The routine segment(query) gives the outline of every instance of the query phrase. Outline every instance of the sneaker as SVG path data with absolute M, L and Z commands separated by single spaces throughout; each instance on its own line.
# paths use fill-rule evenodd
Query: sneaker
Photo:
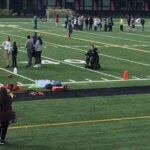
M 37 68 L 40 66 L 37 64 L 32 67 Z
M 6 141 L 2 140 L 0 141 L 0 145 L 2 145 L 6 144 Z
M 41 67 L 41 64 L 38 64 L 38 67 Z

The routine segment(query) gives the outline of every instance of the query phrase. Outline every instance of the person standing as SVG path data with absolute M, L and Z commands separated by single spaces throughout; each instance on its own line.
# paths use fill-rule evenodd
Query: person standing
M 55 22 L 57 28 L 59 21 L 59 16 L 58 13 L 55 17 Z
M 144 31 L 144 26 L 145 22 L 144 18 L 141 18 L 140 23 L 141 23 L 142 31 Z
M 8 127 L 10 124 L 11 123 L 17 122 L 16 121 L 16 115 L 12 108 L 11 103 L 12 105 L 12 98 L 7 94 L 7 90 L 3 87 L 1 87 L 0 90 L 0 143 L 1 145 L 6 144 L 6 141 L 5 140 L 8 128 Z
M 33 41 L 30 36 L 29 34 L 27 37 L 27 41 L 25 45 L 26 49 L 27 49 L 27 53 L 28 63 L 26 66 L 27 67 L 31 67 L 32 63 L 33 51 Z
M 15 41 L 14 43 L 13 41 L 12 52 L 12 67 L 16 68 L 15 67 L 17 68 L 17 58 L 18 48 Z
M 92 28 L 94 22 L 92 17 L 90 17 L 89 20 L 88 24 L 89 26 L 89 31 L 93 29 Z
M 108 24 L 108 18 L 105 18 L 104 21 L 104 31 L 107 32 Z
M 37 29 L 37 15 L 34 15 L 34 19 L 33 17 L 34 21 L 34 27 L 32 28 Z
M 131 19 L 130 15 L 127 15 L 127 19 L 128 29 L 130 26 Z
M 35 45 L 35 64 L 34 68 L 42 67 L 41 66 L 42 62 L 41 64 L 41 58 L 42 50 L 43 42 L 40 36 L 39 35 Z
M 4 48 L 4 55 L 6 62 L 6 67 L 4 68 L 9 68 L 9 64 L 10 62 L 9 57 L 11 49 L 11 41 L 9 36 L 7 36 L 6 39 L 2 44 L 2 45 Z
M 67 28 L 69 19 L 68 15 L 66 15 L 65 20 L 65 28 Z
M 67 27 L 68 30 L 67 34 L 67 38 L 70 38 L 72 33 L 73 28 L 72 27 L 72 26 L 70 19 Z
M 131 24 L 132 28 L 135 28 L 135 20 L 133 16 L 131 16 Z
M 37 33 L 38 32 L 34 32 L 34 36 L 32 37 L 33 41 L 33 48 L 32 57 L 35 57 L 35 45 L 37 41 L 38 38 Z
M 88 22 L 88 17 L 86 17 L 85 20 L 85 27 L 88 32 L 88 26 L 89 20 Z
M 120 31 L 124 32 L 123 31 L 123 27 L 124 21 L 122 17 L 120 19 Z

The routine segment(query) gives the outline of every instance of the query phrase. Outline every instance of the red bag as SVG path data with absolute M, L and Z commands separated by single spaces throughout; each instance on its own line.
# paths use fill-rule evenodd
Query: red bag
M 60 92 L 64 91 L 64 87 L 62 86 L 52 86 L 52 91 L 55 92 Z

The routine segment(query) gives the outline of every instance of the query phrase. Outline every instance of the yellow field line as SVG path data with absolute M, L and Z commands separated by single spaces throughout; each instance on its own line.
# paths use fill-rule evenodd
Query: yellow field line
M 143 50 L 134 48 L 131 48 L 127 46 L 123 46 L 111 44 L 108 44 L 106 43 L 93 40 L 84 39 L 73 37 L 71 38 L 74 39 L 82 41 L 90 42 L 98 44 L 101 44 L 113 47 L 122 48 L 130 50 L 142 52 L 146 53 L 150 53 L 150 51 Z M 37 30 L 37 32 L 42 33 L 49 35 L 52 35 L 66 38 L 66 36 L 61 35 L 52 33 L 44 32 L 43 32 L 39 30 Z M 36 31 L 32 29 L 20 28 L 16 28 L 18 29 L 26 31 L 30 31 L 34 32 Z
M 95 120 L 84 121 L 70 122 L 55 123 L 43 124 L 33 125 L 19 126 L 9 127 L 9 129 L 24 129 L 28 128 L 43 127 L 57 126 L 72 125 L 78 125 L 83 124 L 98 123 L 107 122 L 118 121 L 131 120 L 146 119 L 150 119 L 150 116 L 142 116 L 140 117 L 134 117 L 118 118 L 107 119 Z

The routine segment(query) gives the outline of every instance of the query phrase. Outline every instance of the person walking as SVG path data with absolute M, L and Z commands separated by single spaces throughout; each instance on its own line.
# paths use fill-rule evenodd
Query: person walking
M 27 67 L 31 67 L 32 63 L 33 51 L 34 50 L 33 47 L 33 41 L 30 36 L 29 34 L 27 37 L 27 41 L 25 45 L 26 49 L 27 49 L 27 53 L 28 63 L 26 66 Z
M 11 41 L 9 36 L 7 36 L 6 39 L 2 44 L 2 45 L 4 48 L 4 55 L 6 62 L 6 67 L 4 68 L 9 68 L 10 66 L 9 65 L 10 61 L 9 57 L 11 49 Z
M 38 68 L 41 67 L 42 62 L 41 64 L 41 58 L 42 50 L 43 42 L 40 36 L 39 35 L 35 45 L 35 64 L 34 68 Z
M 12 52 L 12 67 L 16 68 L 15 67 L 17 68 L 17 58 L 18 48 L 15 41 L 14 43 L 13 41 Z
M 3 87 L 1 87 L 0 90 L 0 143 L 1 145 L 6 144 L 6 141 L 5 140 L 8 128 L 8 127 L 10 124 L 11 123 L 15 123 L 16 121 L 16 115 L 12 108 L 11 103 L 12 105 L 12 98 L 7 94 L 7 90 Z

